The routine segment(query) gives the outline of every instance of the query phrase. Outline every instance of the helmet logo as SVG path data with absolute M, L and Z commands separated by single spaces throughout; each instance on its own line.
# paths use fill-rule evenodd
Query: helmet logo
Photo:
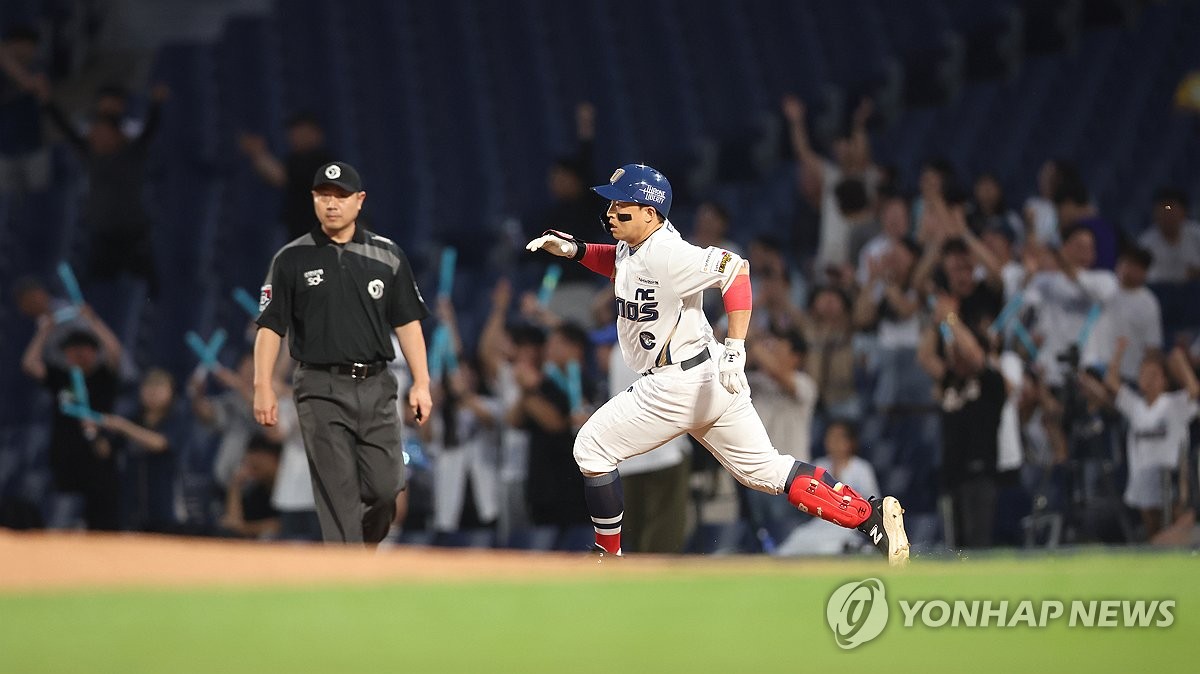
M 640 190 L 644 196 L 644 198 L 648 201 L 660 204 L 664 203 L 666 196 L 666 192 L 642 181 Z
M 615 184 L 625 174 L 625 170 L 622 168 L 617 168 L 614 172 L 610 178 L 610 184 Z
M 329 179 L 338 179 L 341 175 L 341 167 L 335 164 L 332 164 L 326 168 L 325 172 L 325 176 Z

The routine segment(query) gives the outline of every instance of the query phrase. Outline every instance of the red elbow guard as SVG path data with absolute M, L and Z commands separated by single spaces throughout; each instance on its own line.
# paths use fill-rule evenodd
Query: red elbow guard
M 616 246 L 611 244 L 586 243 L 582 257 L 579 261 L 582 265 L 596 273 L 608 278 L 612 277 L 615 270 L 615 262 Z
M 739 274 L 735 279 L 723 296 L 723 300 L 726 313 L 731 313 L 735 311 L 747 311 L 752 309 L 752 289 L 749 274 Z

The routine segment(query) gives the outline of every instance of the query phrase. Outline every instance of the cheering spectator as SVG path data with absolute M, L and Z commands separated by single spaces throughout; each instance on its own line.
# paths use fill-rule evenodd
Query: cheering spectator
M 801 324 L 801 332 L 813 357 L 806 359 L 806 370 L 816 383 L 821 408 L 828 417 L 858 419 L 862 411 L 855 386 L 855 355 L 852 341 L 851 304 L 846 294 L 838 289 L 826 287 L 817 289 L 810 299 L 809 309 Z
M 862 247 L 858 259 L 855 280 L 859 286 L 864 287 L 868 285 L 870 271 L 875 263 L 885 257 L 894 246 L 898 245 L 910 235 L 909 206 L 903 196 L 891 195 L 881 199 L 879 210 L 879 218 L 882 231 L 877 234 Z
M 101 427 L 110 433 L 99 441 L 111 443 L 113 455 L 119 457 L 123 528 L 130 530 L 165 533 L 175 530 L 178 522 L 176 512 L 178 465 L 188 429 L 186 421 L 174 407 L 174 380 L 168 372 L 158 368 L 147 371 L 140 386 L 136 409 L 129 415 L 108 414 L 103 417 Z
M 921 296 L 911 285 L 914 268 L 920 251 L 916 243 L 908 239 L 903 239 L 880 258 L 871 262 L 866 284 L 857 297 L 854 308 L 854 323 L 861 330 L 873 329 L 877 336 L 877 348 L 874 353 L 879 375 L 874 394 L 874 406 L 885 413 L 898 405 L 916 405 L 928 399 L 929 383 L 916 362 L 915 356 L 920 339 L 920 322 L 918 312 L 921 306 Z
M 573 457 L 574 432 L 572 428 L 569 394 L 543 372 L 543 362 L 540 357 L 533 361 L 524 359 L 513 362 L 513 375 L 520 392 L 515 404 L 508 411 L 507 420 L 509 424 L 528 432 L 528 475 L 525 485 L 525 499 L 532 524 L 562 527 L 587 524 L 589 519 L 583 497 L 583 480 Z
M 1102 366 L 1110 361 L 1115 345 L 1123 337 L 1128 345 L 1121 362 L 1120 375 L 1128 381 L 1136 380 L 1144 356 L 1160 352 L 1163 345 L 1163 324 L 1158 299 L 1145 286 L 1147 271 L 1152 264 L 1151 255 L 1142 248 L 1126 247 L 1119 255 L 1116 270 L 1118 289 L 1105 304 L 1104 310 L 1086 346 L 1083 360 L 1085 364 Z
M 953 201 L 959 200 L 954 169 L 947 159 L 937 157 L 926 159 L 922 164 L 918 180 L 919 193 L 912 205 L 913 213 L 912 220 L 917 224 L 916 239 L 923 244 L 938 237 L 938 226 L 944 218 L 942 214 L 944 207 Z
M 297 113 L 287 121 L 287 138 L 288 152 L 282 161 L 270 152 L 264 137 L 252 134 L 243 134 L 239 140 L 240 149 L 251 161 L 255 170 L 264 181 L 282 191 L 280 219 L 290 240 L 302 236 L 319 225 L 313 208 L 312 187 L 313 177 L 320 167 L 334 160 L 333 154 L 326 148 L 323 128 L 315 117 L 306 113 Z
M 1007 229 L 1013 231 L 1014 235 L 1023 231 L 1019 217 L 1007 206 L 1002 186 L 994 174 L 984 172 L 976 178 L 973 189 L 973 200 L 968 204 L 967 221 L 972 232 L 979 236 L 991 229 Z
M 1172 504 L 1164 488 L 1169 474 L 1180 466 L 1189 445 L 1189 425 L 1198 413 L 1197 401 L 1200 397 L 1200 386 L 1183 350 L 1177 347 L 1165 361 L 1159 354 L 1149 354 L 1143 359 L 1138 376 L 1138 392 L 1121 383 L 1119 374 L 1127 340 L 1119 337 L 1105 378 L 1104 391 L 1129 424 L 1126 444 L 1129 472 L 1124 498 L 1126 504 L 1140 511 L 1147 538 L 1152 538 L 1169 518 Z M 1183 391 L 1168 392 L 1168 368 L 1183 385 Z M 1080 383 L 1095 390 L 1096 384 L 1088 378 L 1082 378 Z
M 1061 387 L 1074 359 L 1076 366 L 1087 335 L 1084 330 L 1090 313 L 1102 309 L 1117 291 L 1117 279 L 1111 271 L 1092 268 L 1096 257 L 1095 239 L 1091 230 L 1083 226 L 1074 226 L 1063 231 L 1058 270 L 1040 272 L 1032 277 L 1027 288 L 1026 301 L 1036 310 L 1036 321 L 1033 331 L 1035 338 L 1040 339 L 1038 362 L 1049 386 Z
M 1011 299 L 1024 285 L 1027 270 L 1024 265 L 1015 258 L 1016 234 L 1012 228 L 1002 225 L 993 225 L 984 230 L 980 239 L 998 266 L 1005 300 Z M 976 270 L 976 276 L 985 277 L 993 272 L 981 264 Z
M 85 390 L 91 410 L 101 414 L 113 412 L 119 384 L 118 373 L 122 351 L 121 346 L 115 335 L 89 307 L 85 306 L 80 310 L 90 329 L 74 331 L 66 335 L 58 347 L 63 355 L 63 365 L 50 362 L 45 355 L 48 340 L 53 328 L 53 320 L 48 316 L 39 317 L 38 328 L 22 358 L 22 369 L 28 376 L 40 382 L 54 394 L 55 402 L 49 446 L 49 461 L 56 488 L 60 493 L 81 495 L 84 500 L 84 520 L 90 530 L 116 530 L 118 526 L 118 484 L 115 459 L 106 447 L 97 443 L 98 435 L 95 425 L 64 413 L 61 403 L 83 404 L 72 371 L 77 369 L 82 376 Z
M 450 333 L 450 342 L 459 366 L 445 374 L 443 379 L 435 383 L 435 409 L 441 411 L 428 426 L 428 450 L 434 460 L 434 529 L 440 533 L 495 526 L 499 512 L 499 442 L 498 425 L 503 415 L 500 401 L 484 394 L 477 369 L 469 360 L 461 358 L 461 343 L 457 328 L 457 319 L 450 301 L 443 298 L 438 301 L 437 308 L 440 322 Z
M 783 453 L 807 462 L 811 460 L 810 436 L 812 421 L 817 401 L 817 388 L 812 378 L 804 369 L 808 348 L 801 334 L 795 330 L 756 338 L 750 344 L 747 352 L 748 364 L 753 368 L 747 375 L 754 397 L 754 403 L 773 446 Z M 743 494 L 752 524 L 758 529 L 764 529 L 779 541 L 796 522 L 796 509 L 783 500 L 762 492 L 744 489 Z
M 61 365 L 63 361 L 60 345 L 68 333 L 78 330 L 89 331 L 88 321 L 81 312 L 75 311 L 68 301 L 52 296 L 43 283 L 32 277 L 22 277 L 13 282 L 13 298 L 19 313 L 39 324 L 44 320 L 49 321 L 51 326 L 43 355 L 46 359 Z
M 239 357 L 236 372 L 219 365 L 210 373 L 227 390 L 214 396 L 206 393 L 206 379 L 209 373 L 206 368 L 198 368 L 189 383 L 189 393 L 192 403 L 192 409 L 196 419 L 219 435 L 219 442 L 212 474 L 222 491 L 230 485 L 233 476 L 241 462 L 250 438 L 258 432 L 252 410 L 253 388 L 253 354 L 248 352 Z
M 1026 200 L 1024 207 L 1024 213 L 1026 240 L 1035 242 L 1043 246 L 1058 247 L 1061 243 L 1057 211 L 1054 198 L 1063 180 L 1077 180 L 1077 172 L 1074 165 L 1062 159 L 1050 159 L 1043 163 L 1037 175 L 1037 193 Z
M 156 84 L 151 91 L 151 104 L 142 133 L 132 140 L 123 133 L 121 119 L 110 115 L 96 116 L 85 138 L 77 131 L 60 108 L 48 101 L 46 109 L 51 119 L 86 162 L 89 188 L 83 211 L 83 219 L 92 235 L 89 275 L 94 279 L 111 280 L 126 271 L 146 281 L 151 298 L 157 295 L 158 277 L 153 256 L 150 215 L 146 211 L 143 197 L 146 161 L 150 142 L 157 128 L 162 106 L 169 96 L 169 90 L 165 84 Z
M 820 229 L 819 244 L 816 256 L 816 267 L 822 269 L 828 266 L 840 267 L 853 261 L 850 255 L 849 228 L 838 203 L 836 188 L 845 180 L 853 178 L 860 181 L 867 195 L 868 205 L 872 202 L 882 175 L 872 160 L 866 124 L 873 111 L 873 104 L 870 99 L 863 99 L 855 110 L 849 135 L 837 138 L 833 144 L 833 161 L 820 156 L 813 148 L 808 135 L 805 104 L 793 95 L 783 98 L 782 107 L 788 125 L 792 147 L 801 164 L 800 190 L 809 201 L 820 208 Z
M 953 547 L 974 548 L 989 547 L 993 540 L 997 495 L 998 442 L 1002 413 L 1008 398 L 1005 379 L 988 360 L 976 330 L 971 329 L 960 316 L 960 304 L 952 295 L 939 295 L 933 311 L 934 322 L 949 335 L 939 342 L 937 329 L 930 328 L 923 339 L 919 359 L 931 378 L 936 382 L 941 411 L 942 441 L 941 481 L 948 509 L 946 521 L 947 542 Z
M 1200 223 L 1188 218 L 1188 201 L 1185 192 L 1174 188 L 1162 188 L 1156 194 L 1152 226 L 1140 236 L 1139 245 L 1150 253 L 1153 259 L 1146 278 L 1148 283 L 1182 283 L 1200 278 Z

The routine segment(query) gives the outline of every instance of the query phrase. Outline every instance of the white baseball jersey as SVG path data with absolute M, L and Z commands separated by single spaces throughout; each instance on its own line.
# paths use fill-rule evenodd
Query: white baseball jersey
M 634 250 L 625 242 L 617 243 L 615 261 L 615 286 L 618 339 L 624 361 L 635 372 L 644 373 L 654 368 L 681 362 L 695 356 L 714 343 L 713 331 L 702 309 L 702 292 L 707 288 L 720 287 L 723 293 L 731 285 L 743 262 L 742 258 L 730 251 L 713 247 L 703 248 L 687 243 L 669 221 Z

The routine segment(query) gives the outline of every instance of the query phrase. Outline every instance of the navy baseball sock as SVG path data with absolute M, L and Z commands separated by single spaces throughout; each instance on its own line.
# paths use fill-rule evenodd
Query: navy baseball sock
M 596 544 L 610 554 L 621 554 L 620 536 L 623 513 L 623 491 L 618 471 L 614 470 L 609 473 L 597 476 L 584 476 L 585 497 L 590 516 L 594 524 Z

